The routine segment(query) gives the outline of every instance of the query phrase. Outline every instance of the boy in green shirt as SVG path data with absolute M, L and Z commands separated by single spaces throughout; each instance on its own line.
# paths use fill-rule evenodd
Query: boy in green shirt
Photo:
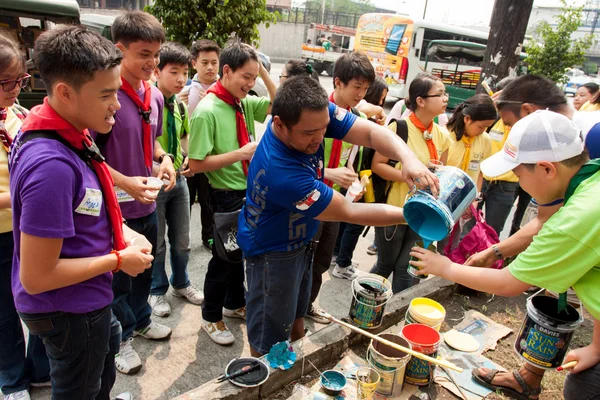
M 190 125 L 189 154 L 189 173 L 205 172 L 210 182 L 212 211 L 220 213 L 240 210 L 245 196 L 248 165 L 255 151 L 257 144 L 254 138 L 254 121 L 264 122 L 271 109 L 271 101 L 267 98 L 248 96 L 248 92 L 254 87 L 256 79 L 260 75 L 266 86 L 270 97 L 274 98 L 276 88 L 268 73 L 259 60 L 257 53 L 251 46 L 241 43 L 234 43 L 223 50 L 220 57 L 220 79 L 209 89 L 192 114 Z M 204 285 L 205 300 L 203 306 L 203 318 L 202 327 L 212 340 L 221 345 L 232 344 L 235 339 L 223 321 L 223 315 L 232 318 L 245 319 L 246 315 L 244 291 L 244 271 L 242 261 L 231 262 L 218 256 L 215 246 L 212 247 L 213 256 L 209 263 Z
M 564 206 L 547 220 L 529 247 L 516 258 L 507 268 L 500 270 L 464 266 L 453 263 L 446 258 L 423 249 L 413 248 L 411 254 L 421 261 L 410 261 L 425 274 L 434 274 L 478 290 L 505 296 L 516 296 L 532 286 L 539 286 L 561 294 L 572 287 L 594 320 L 594 332 L 590 346 L 570 351 L 563 362 L 578 361 L 565 383 L 564 395 L 566 400 L 591 398 L 600 392 L 600 300 L 597 294 L 600 287 L 600 227 L 597 223 L 600 212 L 600 206 L 597 200 L 600 195 L 600 163 L 594 161 L 588 162 L 589 158 L 578 128 L 565 116 L 549 111 L 536 111 L 515 123 L 502 150 L 481 164 L 482 171 L 489 176 L 499 176 L 511 170 L 518 176 L 521 186 L 541 204 L 551 203 L 559 198 L 564 198 Z M 514 371 L 515 378 L 521 383 L 521 390 L 506 387 L 502 391 L 523 398 L 537 398 L 540 388 L 531 390 L 518 371 Z M 493 370 L 489 376 L 477 376 L 478 380 L 489 383 L 497 372 Z
M 163 186 L 156 200 L 158 219 L 158 242 L 153 272 L 149 303 L 155 316 L 167 317 L 171 312 L 171 307 L 166 297 L 169 283 L 165 269 L 166 251 L 165 232 L 168 224 L 172 273 L 170 282 L 173 289 L 172 294 L 177 297 L 183 297 L 193 304 L 201 305 L 203 298 L 202 292 L 191 284 L 187 272 L 190 250 L 190 221 L 189 194 L 186 178 L 179 172 L 187 169 L 188 160 L 182 149 L 181 141 L 186 139 L 189 129 L 188 113 L 185 105 L 176 99 L 176 95 L 183 89 L 187 81 L 189 68 L 191 61 L 191 54 L 185 47 L 177 43 L 167 42 L 161 47 L 160 60 L 155 72 L 157 86 L 164 96 L 163 134 L 156 139 L 166 151 L 174 156 L 173 166 L 176 172 L 176 185 L 168 193 Z

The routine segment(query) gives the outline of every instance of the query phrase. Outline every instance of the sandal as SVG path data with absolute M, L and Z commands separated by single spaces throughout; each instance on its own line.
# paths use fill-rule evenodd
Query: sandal
M 503 371 L 492 369 L 485 375 L 480 375 L 475 368 L 472 372 L 472 377 L 476 382 L 493 391 L 500 391 L 505 394 L 520 400 L 533 400 L 528 396 L 535 396 L 541 394 L 541 387 L 537 388 L 532 388 L 522 377 L 518 370 L 511 371 L 515 378 L 523 390 L 524 392 L 520 393 L 510 387 L 495 385 L 491 383 L 496 374 Z

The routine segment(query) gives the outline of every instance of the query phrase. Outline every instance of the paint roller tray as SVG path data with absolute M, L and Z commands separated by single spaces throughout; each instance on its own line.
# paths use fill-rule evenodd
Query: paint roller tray
M 246 374 L 228 380 L 234 384 L 241 387 L 254 387 L 262 384 L 269 378 L 269 368 L 262 360 L 251 357 L 246 357 L 244 358 L 238 358 L 231 361 L 225 369 L 225 374 L 232 374 L 247 366 L 251 365 L 255 362 L 259 361 L 259 368 Z

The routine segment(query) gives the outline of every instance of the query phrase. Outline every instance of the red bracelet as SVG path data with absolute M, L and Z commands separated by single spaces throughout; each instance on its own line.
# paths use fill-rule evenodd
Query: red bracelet
M 122 258 L 119 251 L 113 250 L 112 249 L 111 254 L 115 254 L 117 257 L 117 265 L 115 269 L 113 270 L 112 271 L 113 274 L 119 272 L 122 266 Z

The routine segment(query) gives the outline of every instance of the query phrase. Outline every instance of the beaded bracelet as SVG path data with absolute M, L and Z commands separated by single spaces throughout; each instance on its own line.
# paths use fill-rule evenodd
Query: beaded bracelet
M 112 271 L 113 274 L 119 272 L 122 266 L 122 258 L 119 251 L 113 250 L 112 249 L 111 254 L 115 254 L 117 257 L 117 265 L 115 269 L 113 270 Z
M 497 245 L 493 245 L 492 248 L 498 260 L 500 260 L 504 259 L 504 258 Z

